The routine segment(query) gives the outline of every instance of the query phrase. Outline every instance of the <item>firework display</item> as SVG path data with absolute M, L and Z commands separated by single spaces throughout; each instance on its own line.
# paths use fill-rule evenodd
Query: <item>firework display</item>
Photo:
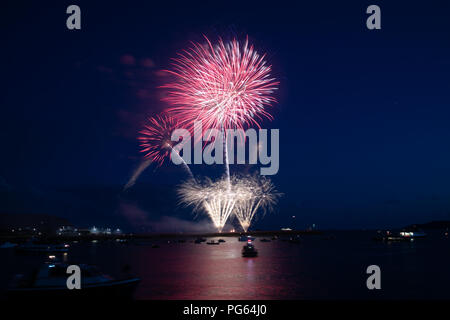
M 192 206 L 196 212 L 205 212 L 211 219 L 215 227 L 221 232 L 228 219 L 232 213 L 238 196 L 237 190 L 229 187 L 229 183 L 227 178 L 224 178 L 214 181 L 206 177 L 203 181 L 195 182 L 192 180 L 186 182 L 181 185 L 177 191 L 182 203 L 188 206 Z
M 141 148 L 142 146 L 141 152 L 145 153 L 144 158 L 156 163 L 160 167 L 164 161 L 174 155 L 183 165 L 188 174 L 193 178 L 193 174 L 184 160 L 174 148 L 174 143 L 171 139 L 172 132 L 176 129 L 180 128 L 178 122 L 172 117 L 166 114 L 162 114 L 148 119 L 148 123 L 141 132 L 141 136 L 139 138 Z
M 173 143 L 171 137 L 173 130 L 179 127 L 177 122 L 174 118 L 169 116 L 166 113 L 161 115 L 157 115 L 148 119 L 148 122 L 140 132 L 141 136 L 138 139 L 142 148 L 140 152 L 144 153 L 144 158 L 148 159 L 160 166 L 164 161 L 170 157 L 172 151 Z
M 244 176 L 241 175 L 237 176 L 231 176 L 230 181 L 226 176 L 216 181 L 206 178 L 202 181 L 198 182 L 191 180 L 183 183 L 178 189 L 178 194 L 182 204 L 193 207 L 196 212 L 205 212 L 211 219 L 216 228 L 221 232 L 227 221 L 233 214 L 237 217 L 241 226 L 246 233 L 256 213 L 259 212 L 265 213 L 271 210 L 276 203 L 280 195 L 276 190 L 270 179 L 262 176 L 252 175 Z
M 264 214 L 272 210 L 281 194 L 276 191 L 275 187 L 268 177 L 257 175 L 237 177 L 235 179 L 234 187 L 239 196 L 237 198 L 234 208 L 234 213 L 243 229 L 246 233 L 257 212 L 261 212 Z
M 261 119 L 265 118 L 272 119 L 271 115 L 265 108 L 276 101 L 271 95 L 279 83 L 270 77 L 271 66 L 267 65 L 264 59 L 265 56 L 257 53 L 247 40 L 243 44 L 236 40 L 224 42 L 221 38 L 215 46 L 206 38 L 206 44 L 196 43 L 189 49 L 179 54 L 179 57 L 174 59 L 173 69 L 167 71 L 175 77 L 174 81 L 163 86 L 169 91 L 165 100 L 172 106 L 167 110 L 179 119 L 181 123 L 192 126 L 194 121 L 201 121 L 204 128 L 228 129 L 227 128 L 241 129 L 245 127 L 258 126 Z
M 150 118 L 138 137 L 145 160 L 132 177 L 126 187 L 133 185 L 140 173 L 152 162 L 160 166 L 171 157 L 177 157 L 192 178 L 181 184 L 177 191 L 183 205 L 193 207 L 195 213 L 206 213 L 220 233 L 231 216 L 235 215 L 243 230 L 247 231 L 258 212 L 263 214 L 272 209 L 280 195 L 270 180 L 264 176 L 250 175 L 230 175 L 226 139 L 224 139 L 225 161 L 226 169 L 224 177 L 214 181 L 209 178 L 195 179 L 189 167 L 174 147 L 174 143 L 171 139 L 172 131 L 182 127 L 192 132 L 195 121 L 200 121 L 204 129 L 219 129 L 225 137 L 226 129 L 243 129 L 254 126 L 259 127 L 262 119 L 273 119 L 267 108 L 276 101 L 272 95 L 279 83 L 270 76 L 271 66 L 266 64 L 265 55 L 261 55 L 246 41 L 242 43 L 236 40 L 226 42 L 221 39 L 215 45 L 207 37 L 205 43 L 192 43 L 192 47 L 175 57 L 172 70 L 165 70 L 172 75 L 172 82 L 161 86 L 169 92 L 164 99 L 169 105 L 167 112 Z

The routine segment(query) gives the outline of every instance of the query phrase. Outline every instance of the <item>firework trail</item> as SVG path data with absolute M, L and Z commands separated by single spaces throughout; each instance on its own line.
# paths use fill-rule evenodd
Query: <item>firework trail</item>
M 136 168 L 131 177 L 124 187 L 123 190 L 124 191 L 128 190 L 129 188 L 133 186 L 140 175 L 152 162 L 152 161 L 148 159 L 143 161 L 142 161 L 138 167 Z
M 228 155 L 228 151 L 227 147 L 228 145 L 226 141 L 226 136 L 225 131 L 222 126 L 222 132 L 223 146 L 225 162 L 225 166 L 226 174 L 228 185 L 228 187 L 229 191 L 231 187 L 230 174 L 229 162 Z
M 271 66 L 266 64 L 264 55 L 259 55 L 249 43 L 247 39 L 243 44 L 236 40 L 224 42 L 221 38 L 215 46 L 205 36 L 206 44 L 193 43 L 191 48 L 180 53 L 178 57 L 174 59 L 173 68 L 167 71 L 174 76 L 174 81 L 161 87 L 168 89 L 168 94 L 165 99 L 171 106 L 167 111 L 173 115 L 184 125 L 193 127 L 194 121 L 201 121 L 203 128 L 208 129 L 221 129 L 224 138 L 226 174 L 230 185 L 230 178 L 226 139 L 225 134 L 227 129 L 241 129 L 255 125 L 260 128 L 259 122 L 264 118 L 272 119 L 271 115 L 264 109 L 276 101 L 271 94 L 276 90 L 279 83 L 270 77 Z
M 189 167 L 182 157 L 180 156 L 178 151 L 173 148 L 174 143 L 171 139 L 172 132 L 179 127 L 179 122 L 166 114 L 162 114 L 148 119 L 148 122 L 140 132 L 141 136 L 137 138 L 139 139 L 142 153 L 145 153 L 144 158 L 156 163 L 160 167 L 165 160 L 169 158 L 173 155 L 182 163 L 184 168 L 191 178 L 193 179 L 194 177 Z
M 252 176 L 234 178 L 235 182 L 233 184 L 237 194 L 239 195 L 234 206 L 234 213 L 238 219 L 242 228 L 246 233 L 256 213 L 261 210 L 264 215 L 267 212 L 272 210 L 281 194 L 276 191 L 275 188 L 270 179 L 263 176 L 254 175 Z

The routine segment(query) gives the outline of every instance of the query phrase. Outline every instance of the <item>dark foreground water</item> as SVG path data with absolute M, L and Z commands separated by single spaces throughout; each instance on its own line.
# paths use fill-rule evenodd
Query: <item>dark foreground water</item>
M 303 236 L 300 245 L 279 240 L 266 243 L 255 241 L 259 254 L 258 258 L 241 258 L 241 249 L 243 244 L 235 238 L 223 238 L 227 241 L 217 246 L 192 243 L 190 238 L 186 243 L 168 242 L 166 240 L 146 241 L 124 244 L 114 242 L 84 243 L 71 244 L 70 253 L 60 258 L 72 263 L 85 263 L 98 265 L 105 273 L 120 276 L 124 266 L 129 265 L 133 274 L 139 276 L 142 280 L 135 294 L 136 299 L 407 299 L 411 298 L 430 299 L 450 299 L 450 240 L 439 233 L 432 234 L 426 239 L 410 243 L 381 243 L 372 241 L 373 232 L 334 232 L 335 239 L 330 239 L 327 234 L 316 236 Z M 21 255 L 10 249 L 0 249 L 0 291 L 2 295 L 14 273 L 23 272 L 40 263 L 44 257 L 37 255 Z M 381 267 L 381 290 L 369 291 L 366 286 L 366 267 L 374 264 Z M 150 244 L 159 242 L 161 248 L 152 248 Z

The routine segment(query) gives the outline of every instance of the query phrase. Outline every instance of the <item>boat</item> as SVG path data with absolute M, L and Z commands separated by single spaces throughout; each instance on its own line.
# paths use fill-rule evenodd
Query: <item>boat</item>
M 264 239 L 259 240 L 262 242 L 271 242 L 271 240 L 263 238 Z
M 222 243 L 227 242 L 223 239 L 219 239 L 218 242 L 220 243 Z
M 194 242 L 197 244 L 204 242 L 206 242 L 206 239 L 204 238 L 198 237 L 200 238 L 196 238 Z
M 416 239 L 421 239 L 426 237 L 427 235 L 426 233 L 420 230 L 416 229 L 412 230 L 413 229 L 405 229 L 397 233 L 393 233 L 389 231 L 378 231 L 376 236 L 373 238 L 375 241 L 392 242 L 399 242 L 403 241 L 410 242 L 415 240 Z
M 6 242 L 2 244 L 1 243 L 0 248 L 6 249 L 9 248 L 13 248 L 17 246 L 17 244 L 8 242 Z
M 246 245 L 242 247 L 242 256 L 245 257 L 256 257 L 258 254 L 258 252 L 251 241 L 248 241 Z
M 400 232 L 400 237 L 402 237 L 406 239 L 413 239 L 424 238 L 428 235 L 426 233 L 420 230 L 404 230 Z
M 27 242 L 16 247 L 16 250 L 23 252 L 42 252 L 46 253 L 53 252 L 51 253 L 62 252 L 67 252 L 69 249 L 69 244 L 42 244 L 31 242 Z
M 140 281 L 140 278 L 130 277 L 121 280 L 117 280 L 100 272 L 95 266 L 85 265 L 83 264 L 79 265 L 81 272 L 81 289 L 75 289 L 69 290 L 66 283 L 69 275 L 67 273 L 68 264 L 52 261 L 44 264 L 39 268 L 27 276 L 20 274 L 15 277 L 7 292 L 8 298 L 15 299 L 26 299 L 30 298 L 39 299 L 54 299 L 77 298 L 86 299 L 97 298 L 101 299 L 110 298 L 131 298 L 135 289 Z
M 206 239 L 204 238 L 196 238 L 194 242 L 194 243 L 199 244 L 203 242 L 206 242 Z
M 220 243 L 221 242 L 216 242 L 213 240 L 208 242 L 205 244 L 210 245 L 219 245 Z
M 298 236 L 289 238 L 289 243 L 298 244 L 300 243 L 300 237 L 297 235 Z
M 241 235 L 238 239 L 238 241 L 243 242 L 247 242 L 249 240 L 254 241 L 255 239 L 256 238 L 249 235 Z

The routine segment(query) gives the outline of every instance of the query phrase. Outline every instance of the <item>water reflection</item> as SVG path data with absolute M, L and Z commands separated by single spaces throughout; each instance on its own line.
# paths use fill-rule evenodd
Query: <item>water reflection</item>
M 447 288 L 450 284 L 450 277 L 447 271 L 450 266 L 450 257 L 447 253 L 450 248 L 450 241 L 428 239 L 423 242 L 386 244 L 373 242 L 369 236 L 343 233 L 332 240 L 326 240 L 322 237 L 304 237 L 299 245 L 281 241 L 264 242 L 254 241 L 259 253 L 257 258 L 242 258 L 241 253 L 243 243 L 234 238 L 223 238 L 227 241 L 218 245 L 194 244 L 191 240 L 181 243 L 161 239 L 159 248 L 151 248 L 154 242 L 122 244 L 114 242 L 80 243 L 72 244 L 69 253 L 60 256 L 61 260 L 68 263 L 84 263 L 96 265 L 107 274 L 119 277 L 127 265 L 131 267 L 130 272 L 140 277 L 142 281 L 137 289 L 135 297 L 141 299 L 335 299 L 354 298 L 358 299 L 379 298 L 450 298 Z M 11 251 L 0 251 L 1 264 L 0 283 L 2 292 L 14 274 L 40 264 L 44 257 L 18 255 Z M 380 265 L 383 273 L 383 289 L 381 293 L 368 292 L 365 286 L 365 269 L 372 264 Z

